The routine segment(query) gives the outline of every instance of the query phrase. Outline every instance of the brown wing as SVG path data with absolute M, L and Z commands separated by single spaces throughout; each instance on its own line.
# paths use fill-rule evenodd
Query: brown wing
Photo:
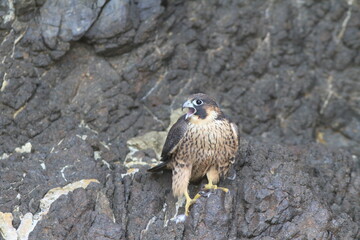
M 148 170 L 148 171 L 153 172 L 155 172 L 163 170 L 166 166 L 168 162 L 172 159 L 171 156 L 173 152 L 177 149 L 178 145 L 178 144 L 185 134 L 185 133 L 187 129 L 187 122 L 185 119 L 185 115 L 183 115 L 183 116 L 179 118 L 177 122 L 171 127 L 168 134 L 162 151 L 161 158 L 162 163 Z
M 179 142 L 183 137 L 184 136 L 187 129 L 187 122 L 185 119 L 185 115 L 183 115 L 183 116 L 179 118 L 177 122 L 171 127 L 167 136 L 162 152 L 161 157 L 164 158 L 173 153 L 175 149 L 176 149 Z M 164 159 L 161 160 L 164 161 Z

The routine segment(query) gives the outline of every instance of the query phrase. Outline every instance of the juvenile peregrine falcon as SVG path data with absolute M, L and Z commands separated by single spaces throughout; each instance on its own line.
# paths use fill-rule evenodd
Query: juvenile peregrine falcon
M 189 97 L 182 107 L 188 109 L 187 114 L 181 116 L 175 124 L 171 128 L 164 144 L 161 156 L 162 163 L 148 170 L 148 171 L 155 172 L 165 169 L 172 169 L 172 190 L 175 197 L 186 196 L 185 214 L 189 215 L 189 208 L 196 200 L 201 195 L 197 194 L 193 199 L 189 198 L 188 187 L 189 181 L 197 181 L 206 175 L 209 183 L 205 185 L 204 189 L 221 189 L 227 193 L 228 189 L 219 187 L 215 184 L 219 183 L 219 178 L 227 173 L 230 166 L 234 161 L 239 144 L 237 126 L 229 121 L 213 99 L 205 94 L 199 93 Z

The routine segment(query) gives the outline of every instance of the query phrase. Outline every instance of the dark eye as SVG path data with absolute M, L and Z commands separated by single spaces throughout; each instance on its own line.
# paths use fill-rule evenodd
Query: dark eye
M 203 101 L 199 99 L 196 99 L 192 102 L 197 106 L 204 104 L 203 103 Z

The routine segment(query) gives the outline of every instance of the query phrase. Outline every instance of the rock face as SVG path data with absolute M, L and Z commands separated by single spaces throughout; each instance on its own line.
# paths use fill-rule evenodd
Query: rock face
M 358 79 L 360 72 L 360 4 L 353 0 L 309 1 L 238 1 L 108 0 L 75 1 L 61 0 L 0 1 L 0 239 L 360 239 L 360 87 Z M 237 161 L 228 179 L 219 183 L 231 190 L 227 195 L 221 191 L 205 192 L 192 208 L 190 216 L 182 222 L 180 216 L 184 210 L 171 195 L 171 173 L 150 174 L 145 171 L 154 163 L 170 122 L 170 113 L 179 108 L 187 94 L 205 92 L 215 97 L 225 111 L 238 124 L 242 138 Z M 190 185 L 192 196 L 200 190 L 203 183 Z

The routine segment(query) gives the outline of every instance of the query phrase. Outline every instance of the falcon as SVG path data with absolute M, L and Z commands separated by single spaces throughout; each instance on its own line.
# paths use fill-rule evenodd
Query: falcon
M 188 216 L 190 206 L 202 195 L 198 194 L 192 199 L 189 195 L 188 188 L 189 182 L 198 181 L 206 175 L 208 182 L 204 187 L 205 190 L 218 189 L 228 192 L 228 188 L 223 188 L 216 185 L 219 181 L 220 177 L 225 175 L 228 171 L 230 166 L 234 161 L 238 148 L 239 143 L 237 126 L 229 121 L 214 100 L 206 94 L 199 93 L 190 96 L 181 108 L 188 108 L 187 113 L 180 117 L 176 123 L 170 129 L 163 147 L 161 158 L 162 163 L 148 170 L 150 172 L 156 172 L 168 169 L 172 169 L 172 187 L 173 195 L 178 198 L 184 195 L 186 199 L 185 210 L 185 215 Z

